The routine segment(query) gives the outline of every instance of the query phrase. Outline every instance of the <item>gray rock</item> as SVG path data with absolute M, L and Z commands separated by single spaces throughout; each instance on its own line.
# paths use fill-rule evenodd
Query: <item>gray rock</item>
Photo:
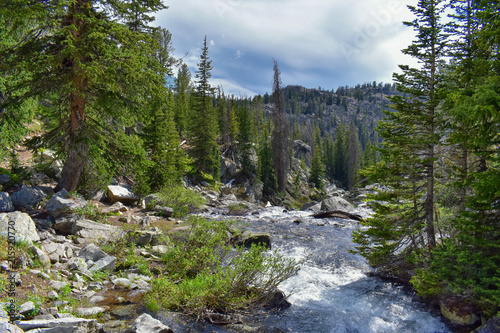
M 344 211 L 349 213 L 353 213 L 356 211 L 353 205 L 351 204 L 346 200 L 340 197 L 332 197 L 330 198 L 324 199 L 321 203 L 321 210 L 324 211 L 332 211 L 337 210 Z
M 78 315 L 83 316 L 90 316 L 105 312 L 106 310 L 107 309 L 103 307 L 99 307 L 95 306 L 97 307 L 83 308 L 78 308 L 77 311 Z
M 136 203 L 139 199 L 135 194 L 125 187 L 113 185 L 109 185 L 107 188 L 108 201 L 111 203 L 114 203 L 119 201 L 126 205 L 130 205 Z
M 75 235 L 80 238 L 80 242 L 88 243 L 94 240 L 100 241 L 108 239 L 111 240 L 117 239 L 123 235 L 123 231 L 119 228 L 114 226 L 96 222 L 74 215 L 67 218 L 56 220 L 54 227 L 54 229 L 62 233 Z
M 144 202 L 146 206 L 146 208 L 153 207 L 156 205 L 160 204 L 160 205 L 162 204 L 161 200 L 158 195 L 154 194 L 150 194 L 144 198 Z
M 38 320 L 22 321 L 18 322 L 18 326 L 25 332 L 30 330 L 37 329 L 41 329 L 48 328 L 53 330 L 45 330 L 41 332 L 60 333 L 96 333 L 100 331 L 100 326 L 95 319 L 69 318 L 56 318 L 58 319 L 46 320 Z
M 49 200 L 45 206 L 45 208 L 52 217 L 57 218 L 70 214 L 78 208 L 82 208 L 86 206 L 87 202 L 83 198 L 79 197 L 73 197 L 64 189 L 57 193 Z
M 299 160 L 303 159 L 304 160 L 307 167 L 311 167 L 312 155 L 312 151 L 311 147 L 302 141 L 300 140 L 294 140 L 293 145 L 294 154 L 293 157 L 299 159 Z
M 46 197 L 46 194 L 42 191 L 36 188 L 29 187 L 24 184 L 19 191 L 15 192 L 11 195 L 11 200 L 14 205 L 30 209 L 36 208 L 41 201 Z
M 496 333 L 500 332 L 500 316 L 496 315 L 485 323 L 485 324 L 473 331 L 473 333 Z
M 92 243 L 91 243 L 82 248 L 78 253 L 78 257 L 83 257 L 86 261 L 90 260 L 95 262 L 108 256 L 108 254 L 103 251 L 96 245 Z
M 45 267 L 50 266 L 51 262 L 51 260 L 47 253 L 43 250 L 35 246 L 31 246 L 29 250 L 33 253 L 40 263 Z
M 5 184 L 11 181 L 10 177 L 6 174 L 1 174 L 0 177 L 0 184 Z
M 174 210 L 173 208 L 164 206 L 156 205 L 154 208 L 154 210 L 160 214 L 161 216 L 166 217 L 172 217 Z
M 6 192 L 0 192 L 0 212 L 11 212 L 15 210 L 11 199 L 8 193 Z
M 312 210 L 313 208 L 314 207 L 318 205 L 319 203 L 315 201 L 313 201 L 303 204 L 301 208 L 300 209 L 301 211 Z M 318 206 L 318 210 L 320 209 Z
M 49 299 L 53 299 L 54 300 L 59 298 L 59 296 L 57 292 L 52 290 L 49 292 L 48 292 L 47 296 Z
M 145 230 L 140 230 L 138 231 L 131 231 L 128 235 L 129 243 L 135 243 L 136 245 L 143 246 L 150 244 L 153 245 L 157 245 L 162 235 L 161 231 Z
M 15 325 L 7 322 L 0 322 L 0 332 L 17 333 L 24 333 L 24 331 L 22 329 Z
M 134 322 L 130 331 L 130 333 L 172 333 L 174 331 L 160 321 L 152 317 L 148 314 L 143 314 L 137 318 Z
M 115 269 L 117 261 L 116 257 L 112 256 L 107 256 L 105 257 L 100 259 L 93 264 L 89 269 L 90 272 L 97 271 L 112 271 Z
M 36 309 L 35 304 L 31 301 L 29 301 L 22 304 L 19 309 L 19 313 L 22 315 L 26 315 L 32 312 Z
M 164 254 L 168 252 L 168 247 L 164 245 L 156 245 L 151 247 L 152 252 L 156 253 L 157 254 Z
M 128 211 L 128 208 L 120 202 L 116 202 L 112 205 L 107 207 L 103 207 L 101 210 L 101 212 L 106 214 L 113 213 L 117 213 L 124 212 Z
M 89 273 L 88 267 L 86 261 L 82 258 L 76 257 L 78 258 L 73 258 L 68 261 L 69 268 L 71 271 L 75 271 L 83 273 L 89 275 L 90 271 Z
M 49 282 L 49 286 L 53 288 L 58 291 L 59 291 L 67 285 L 68 285 L 68 282 L 64 281 L 61 281 L 53 280 Z
M 46 252 L 49 256 L 50 260 L 53 264 L 59 262 L 64 258 L 69 259 L 73 256 L 73 251 L 71 247 L 67 244 L 63 244 L 50 242 L 42 244 L 42 250 Z
M 22 241 L 30 243 L 40 240 L 36 230 L 36 226 L 31 218 L 28 214 L 17 211 L 9 213 L 0 213 L 0 235 L 1 235 L 7 238 L 9 235 L 9 224 L 11 227 L 11 234 L 14 234 L 16 243 Z M 16 230 L 12 233 L 12 226 Z

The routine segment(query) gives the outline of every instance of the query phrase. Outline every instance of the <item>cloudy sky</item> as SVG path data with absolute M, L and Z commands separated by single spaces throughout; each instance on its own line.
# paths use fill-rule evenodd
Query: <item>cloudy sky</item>
M 212 85 L 221 85 L 226 93 L 247 97 L 272 91 L 273 58 L 277 60 L 280 67 L 283 85 L 300 85 L 310 88 L 334 89 L 343 85 L 353 86 L 365 82 L 392 82 L 392 73 L 398 70 L 397 64 L 409 64 L 413 62 L 399 52 L 411 43 L 414 35 L 411 29 L 403 26 L 402 21 L 414 19 L 405 4 L 415 4 L 416 0 L 205 0 L 164 0 L 169 9 L 156 14 L 156 24 L 170 30 L 176 56 L 184 59 L 194 75 L 205 36 L 209 46 L 209 57 L 213 60 Z

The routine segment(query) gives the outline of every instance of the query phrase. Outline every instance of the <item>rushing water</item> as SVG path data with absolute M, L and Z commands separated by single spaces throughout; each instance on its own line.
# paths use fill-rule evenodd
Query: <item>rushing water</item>
M 286 293 L 291 293 L 289 300 L 293 305 L 286 310 L 256 320 L 255 325 L 268 328 L 265 332 L 330 332 L 334 333 L 353 332 L 365 333 L 394 332 L 400 333 L 405 332 L 429 333 L 434 332 L 452 332 L 441 322 L 439 317 L 433 317 L 423 305 L 412 301 L 412 295 L 403 287 L 369 275 L 372 270 L 363 257 L 347 252 L 355 247 L 351 239 L 351 234 L 358 226 L 356 221 L 331 218 L 323 219 L 314 219 L 309 212 L 292 211 L 284 212 L 283 208 L 269 207 L 255 214 L 238 218 L 251 230 L 271 233 L 272 246 L 288 257 L 305 260 L 300 272 L 279 287 Z M 167 322 L 178 332 L 236 332 L 235 328 L 220 327 L 209 325 L 195 325 L 188 329 Z M 213 215 L 209 218 L 221 218 L 221 216 Z

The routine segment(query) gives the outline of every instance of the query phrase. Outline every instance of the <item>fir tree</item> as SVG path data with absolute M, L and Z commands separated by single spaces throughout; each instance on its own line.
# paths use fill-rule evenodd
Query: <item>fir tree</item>
M 14 107 L 30 97 L 57 97 L 51 101 L 55 107 L 50 110 L 58 114 L 60 122 L 56 128 L 45 135 L 46 142 L 60 143 L 67 156 L 56 191 L 64 188 L 72 192 L 77 188 L 89 157 L 89 151 L 96 151 L 98 143 L 107 143 L 99 148 L 104 156 L 119 158 L 122 151 L 118 150 L 122 143 L 110 138 L 119 137 L 118 126 L 110 127 L 110 117 L 115 124 L 130 126 L 137 118 L 137 111 L 144 101 L 140 98 L 148 94 L 147 88 L 163 79 L 157 71 L 150 69 L 154 58 L 150 46 L 156 43 L 149 33 L 131 28 L 121 22 L 126 22 L 133 11 L 141 11 L 138 23 L 152 20 L 150 13 L 166 8 L 160 0 L 136 0 L 134 9 L 127 7 L 123 1 L 78 0 L 74 1 L 36 2 L 22 0 L 2 5 L 2 14 L 10 20 L 21 16 L 30 23 L 29 28 L 23 35 L 20 42 L 2 51 L 0 69 L 2 73 L 9 70 L 24 71 L 30 74 L 7 88 L 11 97 L 1 105 L 0 109 Z
M 187 126 L 186 122 L 188 115 L 189 106 L 190 90 L 191 74 L 187 65 L 188 64 L 183 63 L 178 72 L 175 82 L 175 86 L 176 94 L 175 99 L 174 120 L 180 136 L 186 135 Z
M 220 151 L 216 140 L 218 133 L 216 112 L 213 106 L 213 99 L 214 91 L 209 82 L 211 76 L 212 62 L 208 56 L 207 38 L 205 36 L 204 44 L 198 67 L 196 74 L 196 86 L 194 96 L 192 115 L 190 118 L 190 134 L 192 147 L 191 152 L 196 170 L 200 173 L 206 173 L 210 175 L 218 181 L 220 170 Z
M 289 149 L 289 128 L 287 115 L 285 112 L 282 91 L 282 85 L 280 77 L 280 72 L 277 61 L 273 59 L 274 63 L 274 77 L 272 99 L 274 104 L 273 117 L 272 146 L 272 152 L 274 167 L 277 176 L 278 184 L 278 190 L 283 193 L 286 191 L 287 177 L 290 156 Z
M 386 204 L 375 203 L 376 215 L 367 221 L 367 225 L 372 226 L 368 230 L 356 232 L 354 239 L 359 244 L 358 251 L 369 259 L 371 263 L 392 268 L 401 264 L 401 260 L 426 253 L 436 245 L 435 230 L 434 192 L 436 145 L 440 144 L 441 132 L 438 109 L 441 96 L 443 79 L 438 70 L 446 51 L 446 39 L 440 17 L 444 9 L 441 0 L 419 1 L 417 6 L 408 6 L 415 16 L 415 21 L 404 23 L 417 31 L 417 39 L 403 53 L 418 59 L 423 66 L 419 69 L 401 66 L 402 74 L 394 74 L 399 91 L 405 94 L 392 97 L 394 112 L 387 112 L 388 119 L 380 124 L 380 133 L 384 140 L 382 144 L 382 161 L 368 174 L 373 180 L 380 181 L 389 186 L 388 190 L 380 191 L 375 197 Z

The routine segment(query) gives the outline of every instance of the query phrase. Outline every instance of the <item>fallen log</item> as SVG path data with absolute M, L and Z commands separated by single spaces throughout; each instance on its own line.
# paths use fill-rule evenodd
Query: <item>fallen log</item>
M 348 219 L 352 219 L 357 221 L 361 221 L 362 217 L 361 216 L 357 214 L 353 214 L 343 211 L 338 210 L 335 210 L 331 211 L 324 211 L 311 215 L 315 218 L 327 218 L 334 217 Z

